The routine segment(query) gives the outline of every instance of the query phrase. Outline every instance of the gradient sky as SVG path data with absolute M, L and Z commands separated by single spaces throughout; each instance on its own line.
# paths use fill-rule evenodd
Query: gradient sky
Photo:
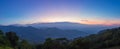
M 45 22 L 43 23 L 50 22 L 63 22 L 65 21 L 70 22 L 74 22 L 86 24 L 100 24 L 107 25 L 120 24 L 120 1 L 118 0 L 0 0 L 0 23 L 1 25 L 18 24 L 26 24 L 42 22 L 42 23 Z

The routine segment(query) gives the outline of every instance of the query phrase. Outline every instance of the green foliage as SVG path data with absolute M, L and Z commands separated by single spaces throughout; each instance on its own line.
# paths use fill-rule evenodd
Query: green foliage
M 32 49 L 32 47 L 26 40 L 23 40 L 20 42 L 19 49 Z
M 0 30 L 0 35 L 3 35 L 4 34 L 2 30 Z
M 7 40 L 5 35 L 3 34 L 5 33 L 0 30 L 0 46 L 10 46 L 10 44 L 8 40 Z
M 3 32 L 0 30 L 0 46 L 5 45 L 5 43 L 4 40 L 5 42 Z
M 33 46 L 30 44 L 25 40 L 23 40 L 20 42 L 19 38 L 16 34 L 15 32 L 7 32 L 4 34 L 5 33 L 0 30 L 0 49 L 33 49 Z
M 17 49 L 18 45 L 19 38 L 16 34 L 15 32 L 7 32 L 6 35 L 6 37 L 9 41 L 11 45 L 14 49 Z
M 67 49 L 68 44 L 68 40 L 66 38 L 62 38 L 54 39 L 54 40 L 50 38 L 46 39 L 45 43 L 44 43 L 42 48 L 45 49 Z
M 12 49 L 14 48 L 8 47 L 0 47 L 0 49 Z

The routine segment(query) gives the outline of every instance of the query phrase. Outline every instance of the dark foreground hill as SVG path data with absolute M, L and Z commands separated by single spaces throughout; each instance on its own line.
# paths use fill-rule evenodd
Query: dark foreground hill
M 106 48 L 110 49 L 110 47 L 113 47 L 114 49 L 115 46 L 119 46 L 115 48 L 120 49 L 119 45 L 120 47 L 120 27 L 118 28 L 108 29 L 100 31 L 98 34 L 93 34 L 89 36 L 87 36 L 83 38 L 78 38 L 72 42 L 74 46 L 73 47 L 76 48 L 75 46 L 80 46 L 78 47 L 77 48 L 82 48 L 83 47 L 83 49 L 106 49 L 104 48 L 108 49 Z M 80 47 L 81 45 L 82 47 Z M 112 49 L 113 48 L 111 48 L 111 49 Z

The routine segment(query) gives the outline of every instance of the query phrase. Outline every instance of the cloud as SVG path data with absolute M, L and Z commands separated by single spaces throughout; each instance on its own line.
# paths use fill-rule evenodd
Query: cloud
M 80 20 L 84 22 L 89 22 L 89 20 Z

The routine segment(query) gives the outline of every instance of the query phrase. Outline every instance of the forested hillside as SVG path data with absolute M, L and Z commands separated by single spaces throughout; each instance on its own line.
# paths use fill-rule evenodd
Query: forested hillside
M 47 38 L 45 42 L 44 43 L 32 44 L 25 40 L 26 39 L 21 39 L 17 36 L 15 32 L 9 32 L 3 33 L 5 32 L 0 31 L 0 49 L 112 49 L 117 48 L 115 49 L 120 49 L 120 28 L 115 28 L 111 29 L 108 29 L 100 31 L 98 34 L 94 34 L 84 37 L 74 38 L 76 39 L 70 40 L 66 38 L 56 38 L 58 39 Z

